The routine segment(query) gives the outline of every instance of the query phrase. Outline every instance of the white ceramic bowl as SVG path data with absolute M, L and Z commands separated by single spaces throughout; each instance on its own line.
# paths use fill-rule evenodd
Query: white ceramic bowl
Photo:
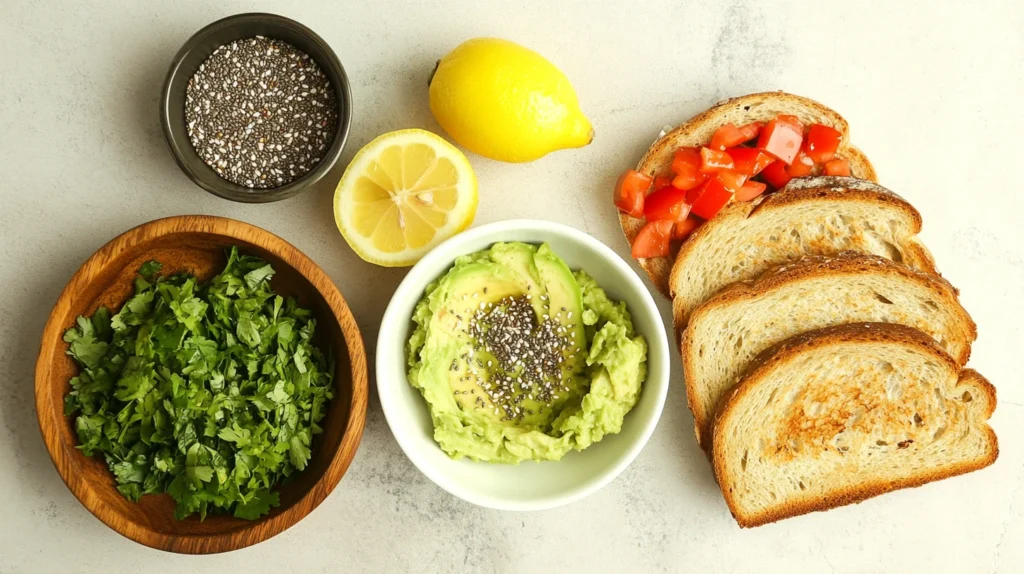
M 665 327 L 650 293 L 629 265 L 598 240 L 578 230 L 549 221 L 515 220 L 489 224 L 464 232 L 439 245 L 414 266 L 393 295 L 382 320 L 376 350 L 376 377 L 379 396 L 388 424 L 405 454 L 428 478 L 452 494 L 477 505 L 504 510 L 540 510 L 563 505 L 585 497 L 609 483 L 631 463 L 651 436 L 663 409 L 669 380 L 669 353 Z M 410 386 L 407 380 L 406 344 L 412 329 L 411 316 L 428 283 L 443 275 L 452 265 L 456 257 L 481 250 L 502 241 L 518 241 L 536 244 L 547 242 L 572 270 L 582 269 L 592 276 L 613 300 L 625 300 L 636 330 L 648 341 L 648 373 L 638 403 L 626 417 L 620 434 L 609 436 L 581 452 L 569 452 L 561 461 L 523 462 L 516 466 L 450 459 L 433 440 L 433 428 L 428 408 L 419 391 Z

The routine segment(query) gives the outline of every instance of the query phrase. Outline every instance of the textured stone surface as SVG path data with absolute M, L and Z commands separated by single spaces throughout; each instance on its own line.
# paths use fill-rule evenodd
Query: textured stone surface
M 31 572 L 336 572 L 432 571 L 513 572 L 535 567 L 550 571 L 1016 572 L 1024 565 L 1024 388 L 1017 359 L 1024 339 L 1024 237 L 1014 138 L 1023 133 L 1024 5 L 1012 0 L 977 2 L 867 2 L 655 1 L 642 8 L 627 2 L 294 2 L 128 2 L 116 5 L 7 1 L 0 4 L 0 442 L 0 574 Z M 473 507 L 436 488 L 409 463 L 391 436 L 374 395 L 362 447 L 347 476 L 323 505 L 299 525 L 263 545 L 231 554 L 201 558 L 172 556 L 144 548 L 111 532 L 80 506 L 57 477 L 38 437 L 32 399 L 33 364 L 46 314 L 68 278 L 87 256 L 118 232 L 153 218 L 184 213 L 220 214 L 252 222 L 287 238 L 324 267 L 348 299 L 372 350 L 381 314 L 404 271 L 372 268 L 353 255 L 333 226 L 330 184 L 279 204 L 239 205 L 215 198 L 191 184 L 177 169 L 164 145 L 156 114 L 159 85 L 174 53 L 191 33 L 221 16 L 254 9 L 281 13 L 310 25 L 334 47 L 350 75 L 356 110 L 348 147 L 331 183 L 358 148 L 383 131 L 411 127 L 439 130 L 428 110 L 425 85 L 434 61 L 465 38 L 490 34 L 514 39 L 550 57 L 573 81 L 598 133 L 592 147 L 552 155 L 529 165 L 506 165 L 471 156 L 482 189 L 477 223 L 522 216 L 555 220 L 586 230 L 628 257 L 608 195 L 618 173 L 635 162 L 662 126 L 683 120 L 721 98 L 757 90 L 784 89 L 821 100 L 848 117 L 855 143 L 873 159 L 883 183 L 917 204 L 925 219 L 923 237 L 980 327 L 972 363 L 998 386 L 1000 403 L 993 420 L 1003 451 L 995 466 L 975 474 L 750 531 L 740 531 L 732 521 L 693 438 L 678 365 L 664 416 L 648 446 L 624 474 L 604 490 L 570 507 L 532 514 L 501 513 Z

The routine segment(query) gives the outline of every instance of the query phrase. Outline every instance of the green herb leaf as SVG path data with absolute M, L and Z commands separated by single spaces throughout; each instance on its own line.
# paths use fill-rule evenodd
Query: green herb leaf
M 244 315 L 238 318 L 237 335 L 240 340 L 251 347 L 258 347 L 261 340 L 260 334 L 253 321 L 249 316 Z
M 300 308 L 295 300 L 272 293 L 269 282 L 275 271 L 265 261 L 230 250 L 224 270 L 204 285 L 186 274 L 161 276 L 162 265 L 155 261 L 144 262 L 135 281 L 135 292 L 116 314 L 99 307 L 91 318 L 80 317 L 65 334 L 69 353 L 81 367 L 65 400 L 65 412 L 73 417 L 80 448 L 86 455 L 103 454 L 124 497 L 134 501 L 146 494 L 167 492 L 176 502 L 175 517 L 224 511 L 249 520 L 259 518 L 280 502 L 273 486 L 309 465 L 312 437 L 319 432 L 326 401 L 332 398 L 333 364 L 312 344 L 315 322 L 310 311 Z
M 276 507 L 279 503 L 279 493 L 266 490 L 257 490 L 248 502 L 236 506 L 234 514 L 238 518 L 254 520 L 269 512 L 271 507 Z
M 153 260 L 149 260 L 141 265 L 137 273 L 141 276 L 146 277 L 151 277 L 160 272 L 163 266 L 160 262 Z
M 235 443 L 236 446 L 241 447 L 249 446 L 252 434 L 251 430 L 242 428 L 241 428 L 236 424 L 231 428 L 224 428 L 219 431 L 218 437 L 226 441 Z
M 271 266 L 267 264 L 245 274 L 244 279 L 249 289 L 252 290 L 256 289 L 262 282 L 267 281 L 273 276 L 275 272 Z
M 67 353 L 87 367 L 94 368 L 98 367 L 108 348 L 108 342 L 96 339 L 91 322 L 82 317 L 78 318 L 80 329 L 71 329 L 65 335 L 64 340 L 70 343 Z M 86 330 L 85 325 L 89 325 Z
M 309 442 L 308 435 L 303 431 L 291 437 L 289 444 L 289 454 L 292 464 L 299 470 L 303 470 L 311 455 L 309 447 Z
M 208 466 L 202 465 L 201 466 L 187 467 L 187 471 L 191 479 L 192 478 L 204 482 L 208 482 L 212 480 L 214 472 L 212 468 Z

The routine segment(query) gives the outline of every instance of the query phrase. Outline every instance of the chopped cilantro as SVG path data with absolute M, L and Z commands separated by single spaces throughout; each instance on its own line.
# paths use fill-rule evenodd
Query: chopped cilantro
M 89 318 L 81 317 L 65 334 L 69 354 L 77 361 L 82 371 L 70 381 L 72 389 L 65 401 L 65 412 L 74 418 L 81 449 L 86 455 L 103 454 L 123 496 L 135 501 L 145 494 L 168 492 L 177 503 L 175 514 L 180 519 L 198 512 L 200 519 L 217 510 L 254 520 L 280 503 L 274 485 L 308 466 L 312 436 L 319 433 L 325 402 L 332 398 L 333 362 L 311 343 L 316 325 L 311 312 L 298 306 L 296 300 L 276 295 L 268 285 L 275 270 L 260 258 L 242 255 L 232 247 L 225 270 L 204 285 L 188 274 L 158 276 L 163 265 L 147 260 L 139 270 L 133 295 L 114 316 L 102 306 Z

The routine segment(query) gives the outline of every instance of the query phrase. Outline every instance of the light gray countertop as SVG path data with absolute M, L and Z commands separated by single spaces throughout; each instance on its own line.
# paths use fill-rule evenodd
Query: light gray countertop
M 769 2 L 765 1 L 517 2 L 97 2 L 1 0 L 0 5 L 0 478 L 0 574 L 39 572 L 310 572 L 457 571 L 944 572 L 1018 572 L 1024 569 L 1024 383 L 1018 363 L 1024 341 L 1024 206 L 1016 138 L 1024 135 L 1024 4 L 1011 0 L 976 2 Z M 617 173 L 635 163 L 662 126 L 680 121 L 725 97 L 778 88 L 819 99 L 847 116 L 855 143 L 873 160 L 882 182 L 914 203 L 924 216 L 924 239 L 980 328 L 971 364 L 996 384 L 1000 401 L 992 422 L 1002 442 L 999 462 L 981 472 L 744 532 L 735 526 L 693 437 L 677 359 L 665 413 L 647 448 L 618 480 L 588 499 L 557 510 L 525 514 L 489 511 L 462 502 L 433 485 L 402 455 L 384 420 L 373 388 L 364 441 L 347 475 L 329 498 L 303 522 L 267 543 L 226 555 L 186 558 L 147 549 L 114 533 L 86 511 L 63 485 L 41 444 L 33 406 L 33 368 L 43 324 L 60 290 L 82 262 L 111 236 L 150 219 L 184 213 L 214 214 L 245 220 L 283 236 L 319 263 L 343 291 L 371 350 L 386 303 L 405 271 L 376 268 L 355 257 L 335 228 L 330 208 L 334 182 L 357 149 L 381 132 L 414 126 L 439 131 L 426 103 L 426 81 L 435 60 L 468 37 L 505 36 L 546 54 L 569 75 L 598 134 L 593 145 L 518 166 L 470 157 L 481 184 L 477 224 L 508 218 L 547 218 L 583 229 L 629 257 L 609 196 Z M 191 33 L 221 16 L 248 11 L 276 12 L 308 24 L 331 44 L 348 70 L 355 103 L 350 143 L 329 184 L 284 202 L 264 205 L 234 204 L 202 192 L 179 172 L 164 144 L 157 117 L 158 89 L 173 54 Z M 660 301 L 664 319 L 670 321 L 669 303 Z

